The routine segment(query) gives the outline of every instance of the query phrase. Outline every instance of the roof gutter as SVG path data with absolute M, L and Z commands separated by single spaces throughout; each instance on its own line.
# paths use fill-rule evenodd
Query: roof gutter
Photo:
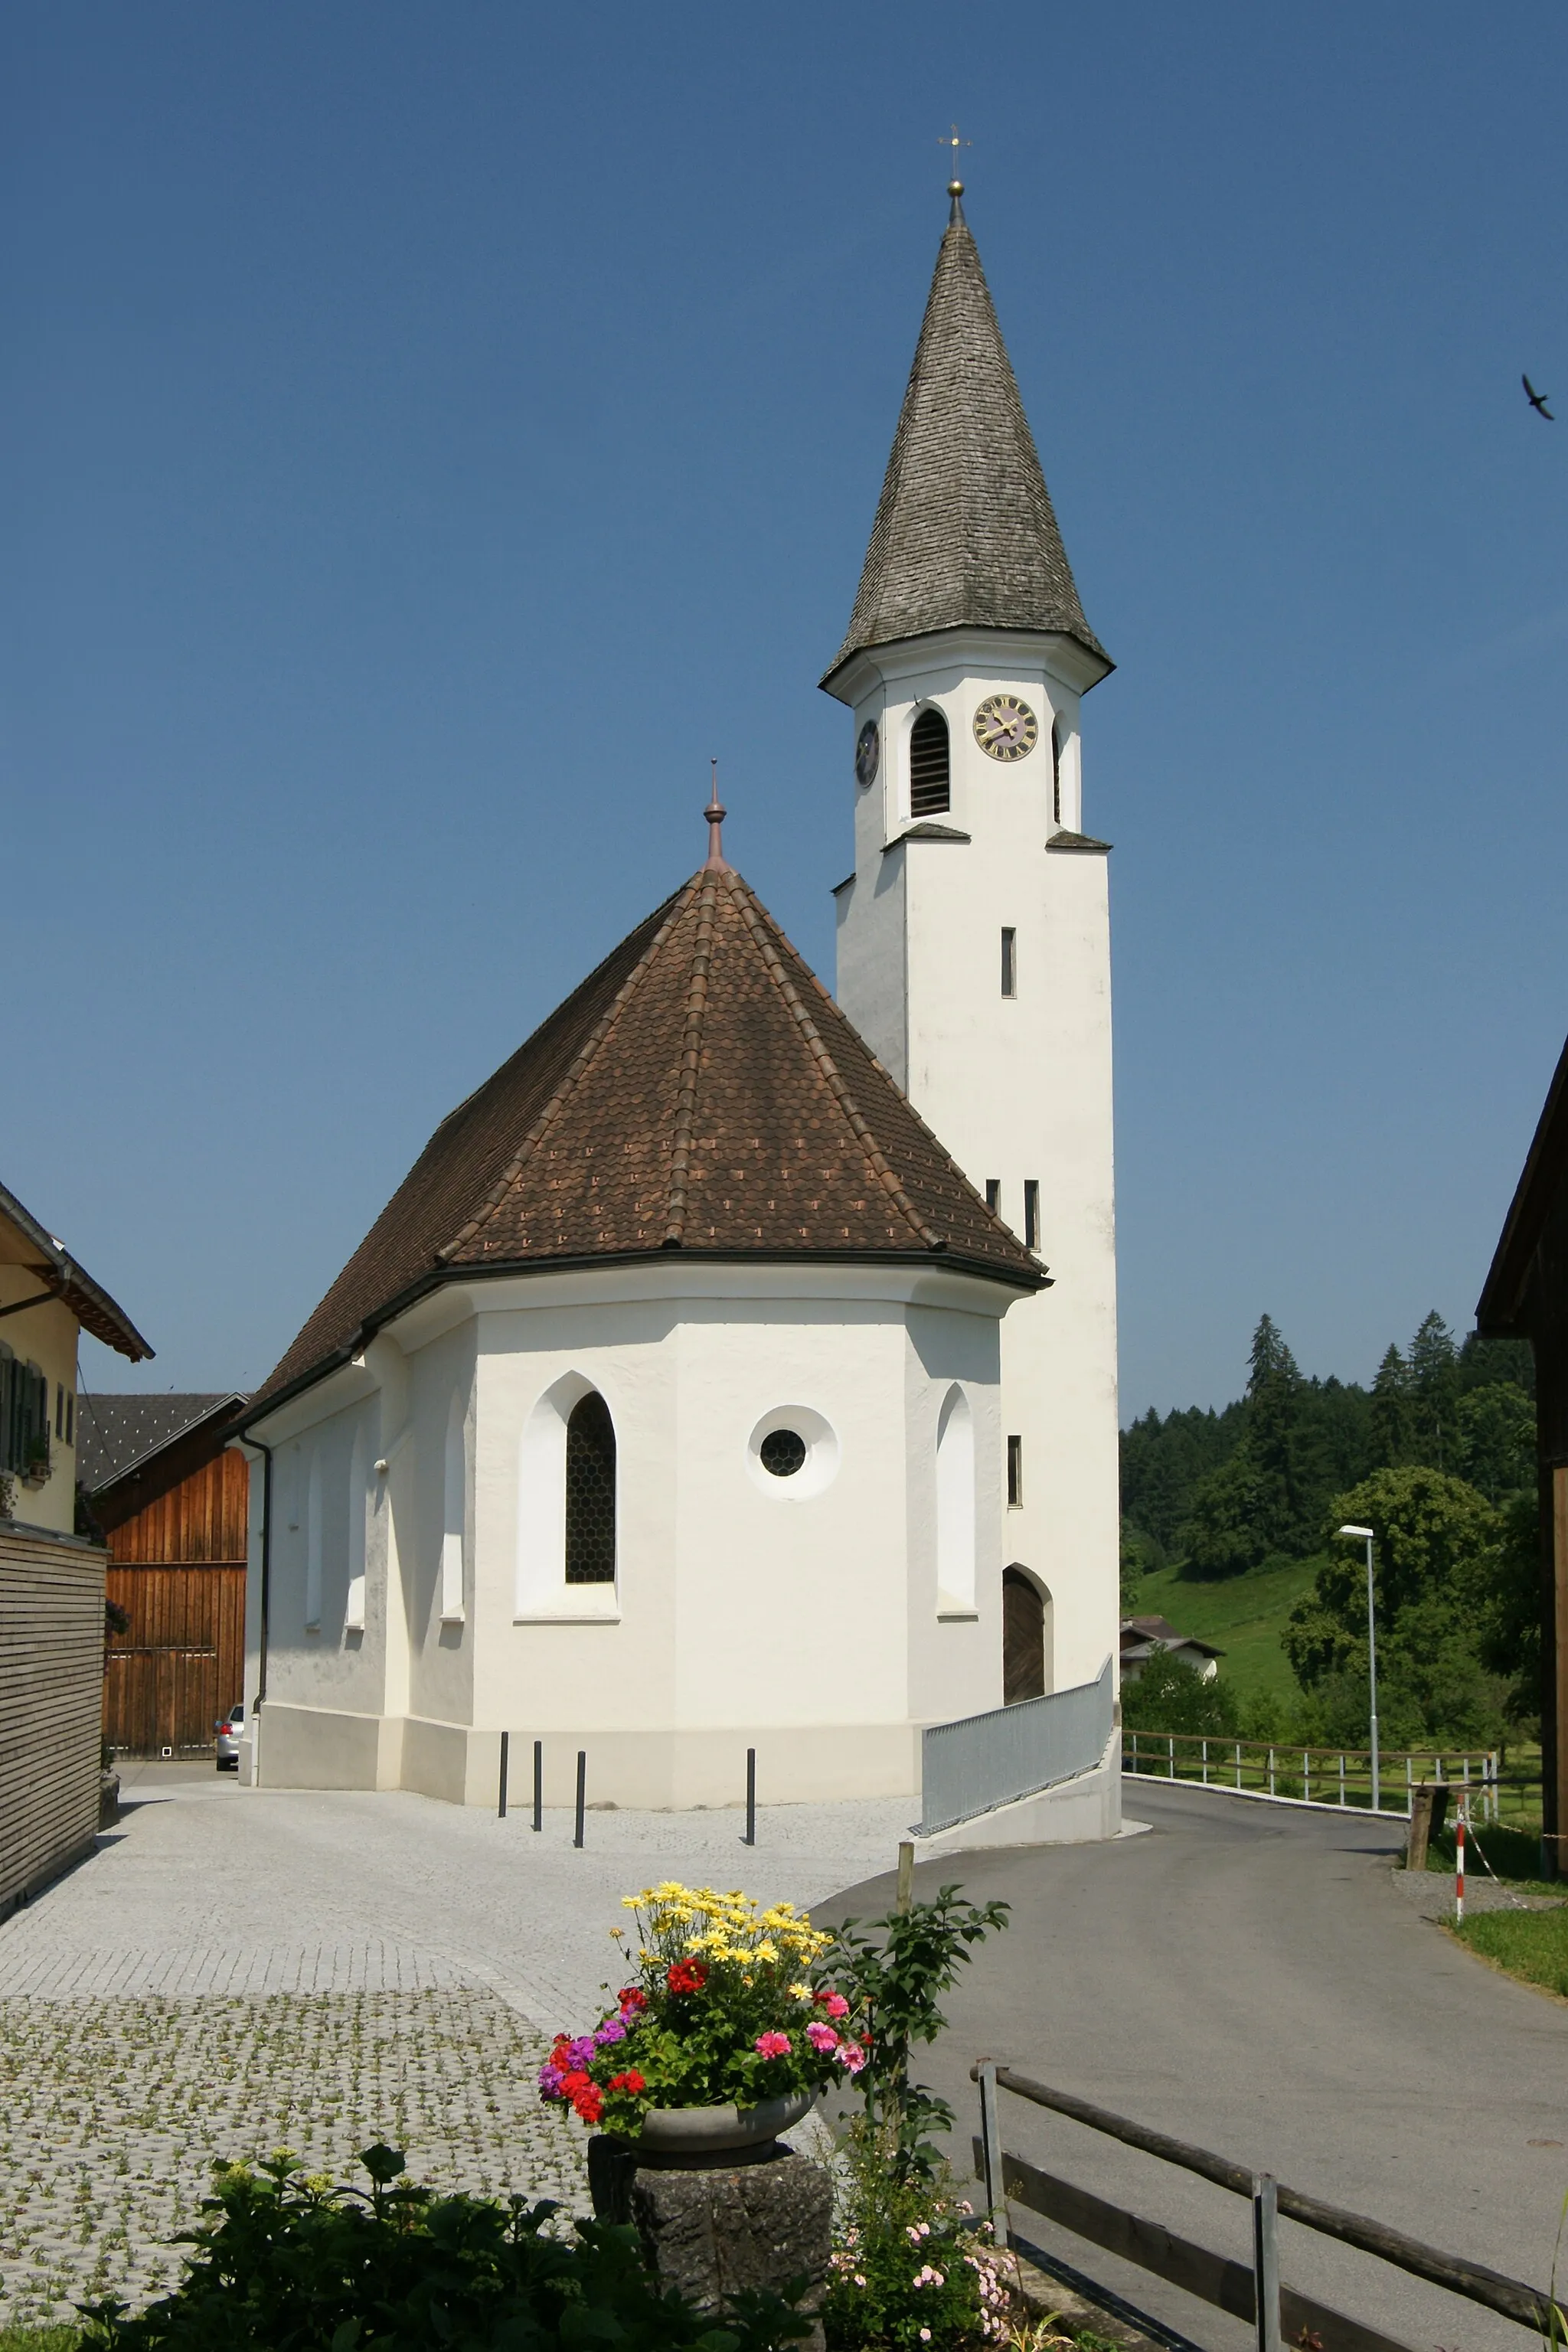
M 449 1283 L 649 1265 L 668 1266 L 674 1261 L 710 1265 L 906 1265 L 957 1273 L 995 1282 L 1024 1296 L 1053 1286 L 1055 1279 L 1042 1265 L 1032 1277 L 1017 1266 L 1005 1269 L 989 1261 L 951 1253 L 945 1244 L 940 1249 L 868 1252 L 805 1250 L 786 1255 L 743 1251 L 648 1249 L 644 1251 L 443 1265 L 418 1278 L 364 1319 L 350 1338 L 285 1384 L 255 1399 L 253 1411 L 237 1423 L 236 1433 L 248 1444 L 260 1444 L 247 1433 L 252 1428 L 333 1372 L 358 1360 L 374 1336 L 425 1297 Z

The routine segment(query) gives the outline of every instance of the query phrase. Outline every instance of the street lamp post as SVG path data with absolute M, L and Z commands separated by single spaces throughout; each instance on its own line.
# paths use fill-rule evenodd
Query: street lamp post
M 1342 1525 L 1338 1531 L 1341 1536 L 1363 1539 L 1365 1545 L 1368 1617 L 1372 1808 L 1375 1814 L 1380 1809 L 1379 1738 L 1377 1703 L 1373 1547 L 1374 1532 L 1372 1528 L 1356 1525 Z

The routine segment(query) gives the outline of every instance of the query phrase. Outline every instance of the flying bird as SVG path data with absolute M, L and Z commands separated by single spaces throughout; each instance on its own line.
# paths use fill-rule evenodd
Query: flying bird
M 1552 413 L 1545 404 L 1550 395 L 1538 393 L 1531 384 L 1527 374 L 1521 374 L 1521 382 L 1531 406 L 1548 421 L 1556 421 Z

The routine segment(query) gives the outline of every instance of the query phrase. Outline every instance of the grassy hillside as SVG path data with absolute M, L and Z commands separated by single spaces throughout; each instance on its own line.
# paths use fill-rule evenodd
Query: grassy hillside
M 1166 1617 L 1177 1631 L 1212 1643 L 1225 1653 L 1219 1673 L 1243 1700 L 1268 1692 L 1287 1702 L 1299 1694 L 1279 1637 L 1292 1607 L 1310 1588 L 1320 1562 L 1312 1559 L 1275 1564 L 1237 1578 L 1213 1582 L 1186 1580 L 1169 1569 L 1153 1571 L 1141 1580 L 1131 1613 L 1156 1613 Z

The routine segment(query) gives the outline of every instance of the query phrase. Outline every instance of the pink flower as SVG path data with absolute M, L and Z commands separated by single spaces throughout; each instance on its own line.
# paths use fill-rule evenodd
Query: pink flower
M 818 2004 L 824 2008 L 827 2016 L 834 2019 L 841 2019 L 848 2014 L 849 2004 L 846 1997 L 835 1990 L 824 1993 L 819 1992 L 816 1997 Z
M 838 2048 L 838 2036 L 832 2027 L 823 2023 L 814 2021 L 805 2028 L 806 2039 L 818 2053 L 829 2055 Z
M 754 2046 L 758 2053 L 767 2060 L 789 2054 L 792 2046 L 788 2036 L 781 2032 L 769 2031 L 757 2037 Z
M 838 2061 L 852 2076 L 858 2074 L 867 2063 L 866 2053 L 856 2043 L 846 2042 L 841 2044 L 837 2053 Z

